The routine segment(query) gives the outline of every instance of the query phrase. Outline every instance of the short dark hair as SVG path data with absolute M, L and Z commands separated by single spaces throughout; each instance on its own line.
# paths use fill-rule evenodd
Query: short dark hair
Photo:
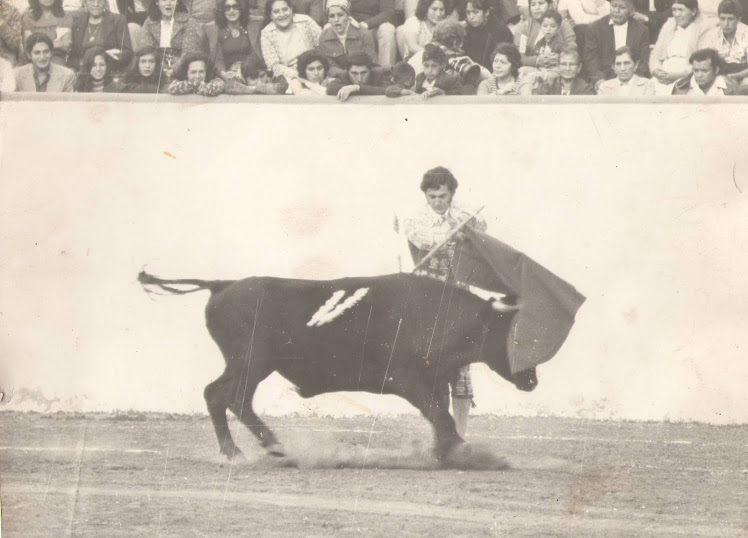
M 148 17 L 153 21 L 160 21 L 162 18 L 161 12 L 158 5 L 158 0 L 153 0 L 151 5 L 148 11 Z M 174 12 L 175 14 L 178 12 L 187 12 L 187 9 L 183 1 L 184 0 L 176 0 Z
M 679 4 L 683 5 L 693 12 L 699 12 L 699 9 L 698 0 L 676 0 L 672 3 L 674 4 Z
M 27 37 L 25 44 L 25 48 L 26 52 L 30 55 L 31 51 L 35 45 L 41 42 L 47 44 L 47 45 L 51 51 L 54 47 L 52 39 L 46 34 L 39 32 L 34 32 Z
M 706 48 L 695 51 L 689 58 L 689 63 L 700 62 L 710 60 L 712 68 L 716 68 L 718 71 L 722 71 L 723 66 L 722 59 L 716 50 L 710 48 Z
M 414 67 L 405 61 L 402 61 L 395 64 L 392 69 L 393 78 L 396 83 L 406 85 L 410 87 L 414 85 L 416 76 Z
M 436 0 L 418 0 L 417 7 L 416 5 L 415 15 L 418 20 L 423 21 L 425 20 L 428 10 L 431 6 Z M 452 0 L 437 0 L 444 4 L 445 10 L 445 14 L 449 15 L 453 9 Z
M 42 14 L 42 10 L 41 5 L 39 0 L 29 0 L 29 7 L 33 20 L 37 21 L 41 18 Z M 54 0 L 51 10 L 53 14 L 59 18 L 63 18 L 65 15 L 62 0 Z
M 442 65 L 447 65 L 447 56 L 445 52 L 438 44 L 433 43 L 429 43 L 424 46 L 421 62 L 424 63 L 427 61 L 434 61 Z
M 541 17 L 541 21 L 549 18 L 555 21 L 560 28 L 563 19 L 559 12 L 553 9 L 548 9 Z
M 365 66 L 371 69 L 373 65 L 371 58 L 364 52 L 356 52 L 349 54 L 346 58 L 346 70 L 353 66 Z
M 614 55 L 614 59 L 621 55 L 628 54 L 632 61 L 637 62 L 639 61 L 639 57 L 638 53 L 635 49 L 628 46 L 622 46 L 615 50 Z
M 316 49 L 310 49 L 299 55 L 297 59 L 297 71 L 300 77 L 305 78 L 306 76 L 306 70 L 311 63 L 318 61 L 322 63 L 326 76 L 329 71 L 329 60 Z
M 217 0 L 215 12 L 215 22 L 217 26 L 222 29 L 226 28 L 228 24 L 225 14 L 225 6 L 226 0 Z M 239 7 L 240 15 L 238 21 L 240 27 L 246 29 L 249 22 L 249 6 L 247 0 L 236 0 Z
M 718 7 L 718 15 L 724 14 L 728 14 L 733 15 L 740 19 L 743 13 L 742 7 L 740 3 L 735 0 L 722 0 Z
M 197 53 L 187 53 L 179 61 L 178 69 L 175 74 L 174 79 L 183 81 L 187 79 L 187 74 L 191 63 L 198 61 L 204 62 L 206 69 L 206 81 L 210 81 L 212 77 L 211 68 L 208 57 L 206 55 Z
M 424 173 L 420 188 L 425 194 L 428 189 L 439 189 L 442 185 L 446 186 L 450 193 L 454 194 L 458 186 L 458 182 L 450 170 L 441 166 L 439 166 L 428 170 Z
M 292 16 L 294 13 L 294 7 L 291 0 L 267 0 L 265 7 L 264 18 L 262 27 L 264 28 L 272 22 L 271 17 L 272 7 L 275 2 L 281 1 L 287 4 L 291 10 Z
M 521 55 L 517 47 L 512 43 L 501 42 L 495 47 L 491 55 L 491 59 L 492 63 L 497 54 L 504 55 L 510 63 L 512 68 L 511 71 L 512 76 L 516 79 L 519 75 L 519 68 L 521 67 L 522 61 Z

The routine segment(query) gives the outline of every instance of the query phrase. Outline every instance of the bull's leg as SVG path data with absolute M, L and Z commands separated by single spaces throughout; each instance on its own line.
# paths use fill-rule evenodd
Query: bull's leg
M 457 433 L 453 417 L 449 414 L 448 405 L 449 399 L 443 397 L 447 386 L 433 388 L 421 383 L 408 386 L 409 393 L 406 397 L 423 415 L 426 419 L 430 421 L 434 429 L 435 441 L 434 452 L 437 459 L 441 464 L 446 464 L 448 454 L 458 445 L 464 442 Z
M 215 431 L 218 440 L 220 452 L 230 459 L 242 456 L 240 449 L 236 446 L 229 430 L 226 413 L 231 392 L 231 380 L 228 368 L 218 379 L 207 385 L 204 391 L 204 395 L 208 409 Z

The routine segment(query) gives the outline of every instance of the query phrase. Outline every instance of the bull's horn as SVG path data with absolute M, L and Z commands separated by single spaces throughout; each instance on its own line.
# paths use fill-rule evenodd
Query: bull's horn
M 521 308 L 521 304 L 510 305 L 498 300 L 491 301 L 491 306 L 495 311 L 504 313 L 509 312 L 517 311 Z

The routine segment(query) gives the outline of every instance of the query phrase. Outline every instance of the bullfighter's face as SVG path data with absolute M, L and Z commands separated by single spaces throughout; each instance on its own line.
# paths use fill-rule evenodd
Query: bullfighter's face
M 427 203 L 434 212 L 440 215 L 444 214 L 450 207 L 452 198 L 452 194 L 446 186 L 447 185 L 442 185 L 437 189 L 427 189 L 425 193 Z

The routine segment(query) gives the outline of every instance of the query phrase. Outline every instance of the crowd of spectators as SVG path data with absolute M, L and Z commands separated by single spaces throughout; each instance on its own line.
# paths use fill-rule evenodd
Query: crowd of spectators
M 344 102 L 354 95 L 421 95 L 425 100 L 446 95 L 510 96 L 515 95 L 598 95 L 628 97 L 659 95 L 748 95 L 748 51 L 747 0 L 579 0 L 505 0 L 379 0 L 265 0 L 185 0 L 28 0 L 28 6 L 15 6 L 12 0 L 0 0 L 0 92 L 92 92 L 196 94 L 208 97 L 224 94 L 328 95 Z

